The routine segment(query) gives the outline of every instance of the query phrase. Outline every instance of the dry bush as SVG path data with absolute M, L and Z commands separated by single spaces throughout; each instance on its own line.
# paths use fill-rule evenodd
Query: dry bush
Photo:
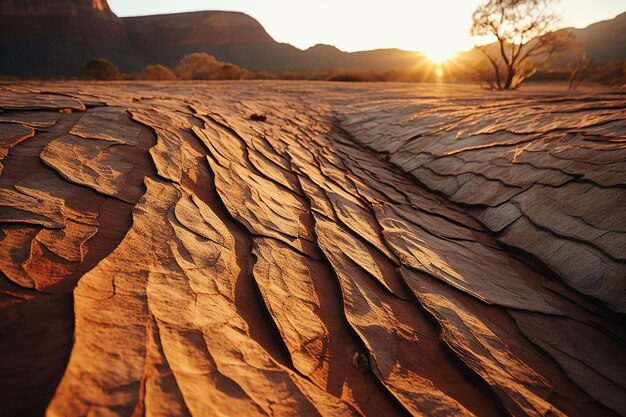
M 234 80 L 243 78 L 243 73 L 241 69 L 237 66 L 229 63 L 226 63 L 221 66 L 216 76 L 216 79 L 223 80 Z
M 138 80 L 163 81 L 172 81 L 177 79 L 176 75 L 168 68 L 162 65 L 147 65 L 144 69 L 137 77 Z
M 178 78 L 185 80 L 196 80 L 211 79 L 210 77 L 220 68 L 221 64 L 214 56 L 204 53 L 192 53 L 182 58 L 179 64 L 174 71 Z
M 86 62 L 81 68 L 80 71 L 81 79 L 90 80 L 118 80 L 122 78 L 120 71 L 115 65 L 105 58 L 96 58 Z
M 242 79 L 246 77 L 247 71 L 240 68 L 233 64 L 221 62 L 211 55 L 206 53 L 192 53 L 182 58 L 179 64 L 174 71 L 179 79 L 188 80 L 229 80 Z

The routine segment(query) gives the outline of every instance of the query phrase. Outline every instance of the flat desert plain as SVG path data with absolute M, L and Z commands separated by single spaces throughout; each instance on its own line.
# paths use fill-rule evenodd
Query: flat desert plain
M 0 394 L 3 415 L 96 416 L 614 416 L 626 415 L 626 92 L 590 88 L 568 93 L 556 86 L 531 86 L 526 91 L 494 93 L 477 87 L 428 84 L 359 84 L 253 82 L 9 83 L 0 86 Z

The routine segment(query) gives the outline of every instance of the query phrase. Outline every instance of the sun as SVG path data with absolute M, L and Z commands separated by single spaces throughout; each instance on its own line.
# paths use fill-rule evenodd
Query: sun
M 426 44 L 422 46 L 421 51 L 428 59 L 430 61 L 435 64 L 442 64 L 451 59 L 459 52 L 463 49 L 458 40 L 443 36 L 437 32 L 433 32 L 432 35 Z
M 457 49 L 446 47 L 446 45 L 437 45 L 422 51 L 423 54 L 432 62 L 436 64 L 441 64 L 446 62 L 453 58 L 458 53 Z

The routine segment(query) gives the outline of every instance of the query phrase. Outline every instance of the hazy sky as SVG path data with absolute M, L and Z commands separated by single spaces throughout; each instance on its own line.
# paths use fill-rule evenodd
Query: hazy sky
M 258 20 L 275 40 L 288 43 L 304 49 L 318 43 L 332 44 L 345 51 L 364 50 L 391 47 L 433 53 L 437 51 L 451 52 L 471 48 L 474 43 L 467 32 L 471 23 L 471 13 L 482 0 L 255 0 L 107 0 L 117 16 L 130 16 L 204 10 L 228 10 L 245 12 Z M 562 17 L 562 26 L 584 27 L 593 22 L 611 18 L 626 10 L 626 0 L 563 0 L 555 7 Z

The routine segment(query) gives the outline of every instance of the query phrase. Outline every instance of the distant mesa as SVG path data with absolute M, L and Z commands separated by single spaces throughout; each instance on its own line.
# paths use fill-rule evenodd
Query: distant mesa
M 111 10 L 106 0 L 1 0 L 0 5 L 0 74 L 28 77 L 43 77 L 53 75 L 78 75 L 79 68 L 87 61 L 96 57 L 103 57 L 114 63 L 124 72 L 139 72 L 147 65 L 161 64 L 173 69 L 183 56 L 196 52 L 206 52 L 225 62 L 230 62 L 253 71 L 282 71 L 352 69 L 375 70 L 411 70 L 423 57 L 412 52 L 395 49 L 383 49 L 350 53 L 344 52 L 333 46 L 320 44 L 303 51 L 289 44 L 276 42 L 255 18 L 239 12 L 211 11 L 119 18 Z M 572 29 L 587 51 L 598 62 L 626 58 L 626 12 L 614 19 L 594 24 L 584 29 Z
M 244 13 L 216 11 L 204 11 L 187 13 L 133 17 L 123 18 L 132 45 L 138 49 L 147 52 L 154 52 L 156 48 L 178 48 L 201 44 L 222 45 L 232 43 L 247 43 L 258 44 L 275 42 L 267 33 L 260 23 Z

